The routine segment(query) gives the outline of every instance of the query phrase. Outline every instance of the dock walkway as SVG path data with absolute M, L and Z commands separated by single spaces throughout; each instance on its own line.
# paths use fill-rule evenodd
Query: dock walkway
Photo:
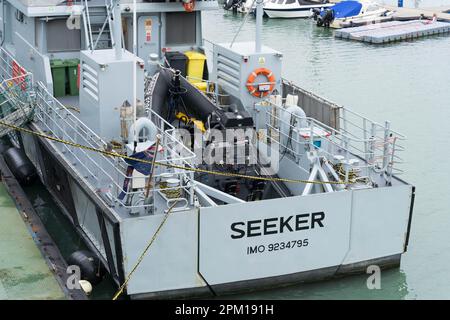
M 383 7 L 391 11 L 395 11 L 394 16 L 394 20 L 407 20 L 418 19 L 422 14 L 426 18 L 431 19 L 435 13 L 438 21 L 450 22 L 450 6 L 446 6 L 429 8 L 414 8 L 398 7 L 386 5 L 383 5 Z
M 15 204 L 6 190 L 5 186 L 0 181 L 0 299 L 3 300 L 7 299 L 12 300 L 24 299 L 28 300 L 37 299 L 65 299 L 65 295 L 36 245 L 26 225 L 22 219 Z
M 395 21 L 378 24 L 373 24 L 357 27 L 341 29 L 335 32 L 335 37 L 378 44 L 410 39 L 431 35 L 446 33 L 450 32 L 450 23 L 437 21 L 430 23 L 418 20 L 413 20 L 411 21 Z

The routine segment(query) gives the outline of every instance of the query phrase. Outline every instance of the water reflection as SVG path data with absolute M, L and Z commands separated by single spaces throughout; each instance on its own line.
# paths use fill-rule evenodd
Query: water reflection
M 381 271 L 381 288 L 369 290 L 366 283 L 369 275 L 359 275 L 330 280 L 321 282 L 302 284 L 281 289 L 276 289 L 236 296 L 228 296 L 225 298 L 234 299 L 253 299 L 257 300 L 264 299 L 299 299 L 303 300 L 316 299 L 340 299 L 344 300 L 351 299 L 405 299 L 409 294 L 406 278 L 406 274 L 400 269 L 390 269 Z

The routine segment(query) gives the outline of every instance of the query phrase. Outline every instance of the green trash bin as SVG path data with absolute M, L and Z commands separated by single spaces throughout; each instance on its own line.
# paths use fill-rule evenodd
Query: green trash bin
M 68 90 L 68 94 L 72 96 L 76 96 L 79 94 L 79 90 L 77 82 L 78 82 L 78 66 L 81 60 L 77 59 L 69 59 L 64 61 L 64 65 L 65 64 L 67 68 Z
M 52 75 L 53 83 L 53 94 L 55 97 L 59 97 L 67 95 L 66 94 L 66 67 L 63 61 L 59 59 L 55 59 L 50 61 Z

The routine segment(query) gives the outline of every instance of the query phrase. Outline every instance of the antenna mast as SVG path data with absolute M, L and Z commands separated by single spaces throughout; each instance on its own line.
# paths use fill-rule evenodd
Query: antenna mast
M 137 63 L 136 59 L 137 55 L 137 28 L 136 5 L 136 0 L 133 0 L 133 56 L 134 54 L 133 61 L 133 104 L 132 102 L 133 110 L 133 117 L 134 139 L 134 149 L 136 149 L 138 141 L 137 130 L 136 125 L 137 101 L 136 103 L 137 98 L 137 94 L 136 90 L 137 90 L 136 80 L 137 72 L 136 67 L 137 69 Z

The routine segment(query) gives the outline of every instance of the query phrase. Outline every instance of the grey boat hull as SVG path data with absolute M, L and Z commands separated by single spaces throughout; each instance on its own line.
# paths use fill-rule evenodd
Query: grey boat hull
M 44 139 L 24 134 L 22 136 L 23 146 L 31 159 L 38 169 L 42 181 L 51 193 L 61 210 L 69 219 L 90 249 L 100 258 L 118 286 L 125 280 L 125 271 L 133 261 L 124 262 L 123 245 L 125 228 L 121 229 L 121 223 L 115 218 L 110 209 L 100 197 L 83 180 L 76 171 L 57 150 L 52 143 Z M 207 279 L 211 277 L 199 254 L 195 262 L 198 281 L 198 286 L 170 290 L 156 290 L 151 292 L 129 293 L 130 297 L 135 299 L 189 298 L 222 295 L 283 287 L 297 284 L 331 279 L 348 275 L 365 273 L 368 265 L 376 265 L 383 269 L 399 267 L 402 253 L 406 251 L 409 238 L 409 231 L 414 200 L 414 189 L 413 187 L 408 222 L 408 231 L 405 237 L 403 252 L 355 262 L 324 267 L 311 270 L 254 279 L 216 283 L 209 283 Z M 96 235 L 84 226 L 76 212 L 75 202 L 80 202 L 80 191 L 83 195 L 83 200 L 90 202 L 85 206 L 94 209 L 100 232 Z M 197 252 L 202 252 L 201 236 L 198 236 L 198 240 L 195 245 Z M 31 128 L 37 130 L 35 126 L 31 123 Z M 200 224 L 200 214 L 196 218 Z
M 235 282 L 211 286 L 207 289 L 186 289 L 156 292 L 154 293 L 132 295 L 131 299 L 162 299 L 202 297 L 212 296 L 227 295 L 274 289 L 293 286 L 305 283 L 317 282 L 340 278 L 353 275 L 365 274 L 368 266 L 375 265 L 379 266 L 381 270 L 397 268 L 400 266 L 401 258 L 401 254 L 389 256 L 347 265 L 335 266 L 280 276 L 244 281 Z

